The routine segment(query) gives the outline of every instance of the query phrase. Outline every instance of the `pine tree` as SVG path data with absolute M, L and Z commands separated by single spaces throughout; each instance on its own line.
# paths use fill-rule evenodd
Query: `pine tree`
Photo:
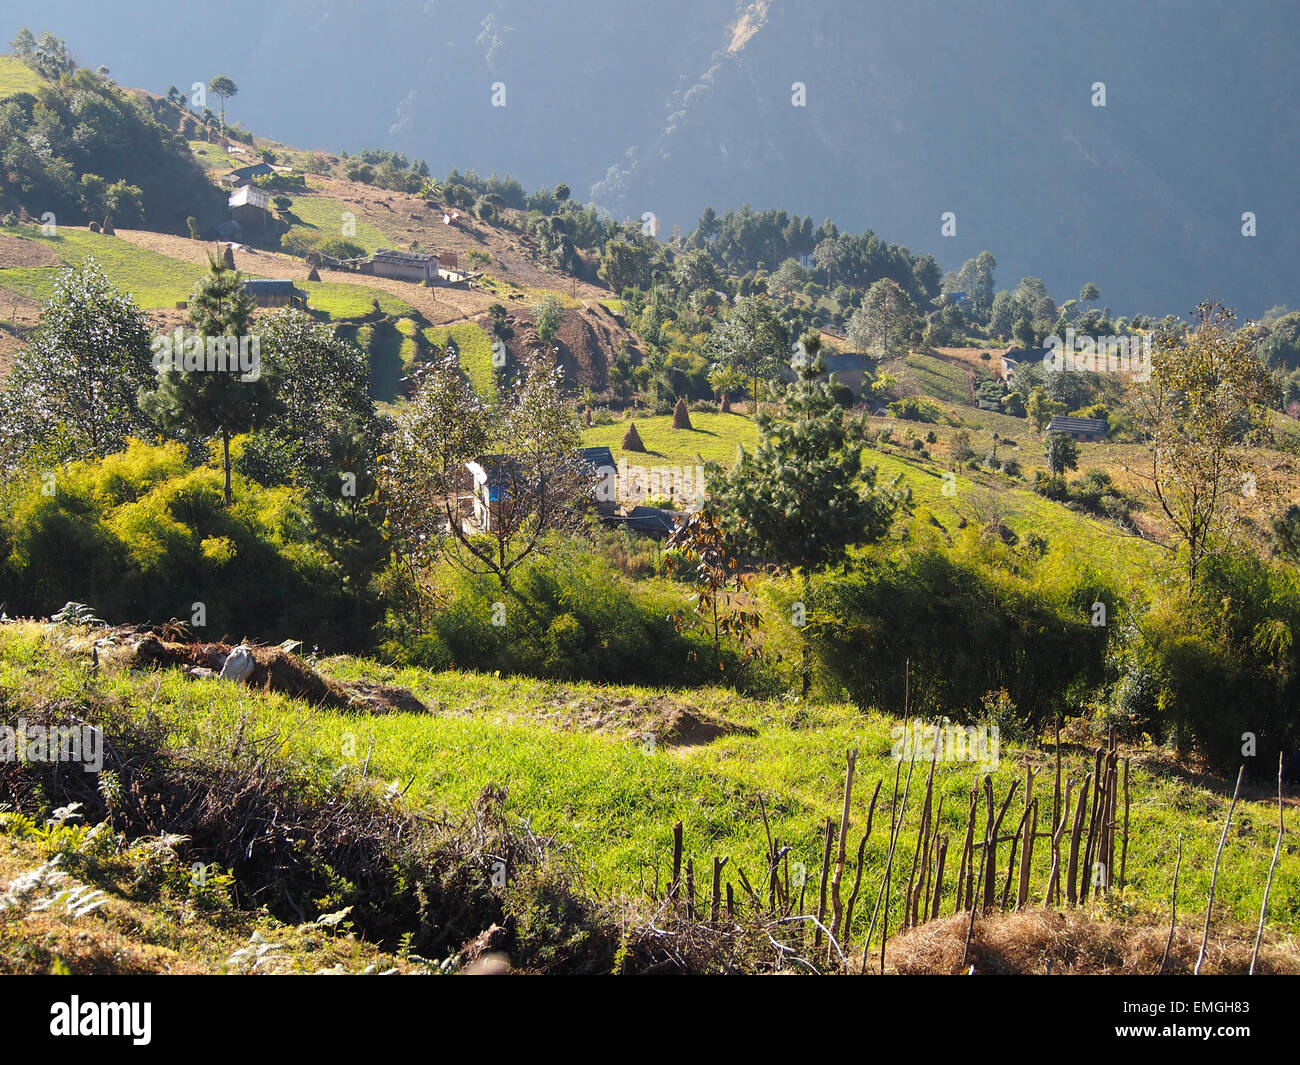
M 230 436 L 253 429 L 269 415 L 273 399 L 270 375 L 259 363 L 256 377 L 241 373 L 237 362 L 222 369 L 206 364 L 207 340 L 227 337 L 237 347 L 242 339 L 253 347 L 249 331 L 254 305 L 237 272 L 229 269 L 222 261 L 209 255 L 209 274 L 198 282 L 190 302 L 190 325 L 206 351 L 197 359 L 181 359 L 160 370 L 156 389 L 142 397 L 142 404 L 166 428 L 183 428 L 206 436 L 220 432 L 223 447 L 224 499 L 226 507 L 233 503 L 230 454 Z
M 849 547 L 875 541 L 887 534 L 896 508 L 907 496 L 906 490 L 877 485 L 875 467 L 862 468 L 861 446 L 850 442 L 844 412 L 832 394 L 832 381 L 824 380 L 819 337 L 804 337 L 805 357 L 797 367 L 798 379 L 785 388 L 783 409 L 777 415 L 764 410 L 757 418 L 760 444 L 752 453 L 742 447 L 736 463 L 726 473 L 714 462 L 706 467 L 710 492 L 721 509 L 728 534 L 754 556 L 780 564 L 800 575 L 806 605 L 812 575 L 847 560 Z M 804 694 L 810 689 L 809 648 L 804 644 Z

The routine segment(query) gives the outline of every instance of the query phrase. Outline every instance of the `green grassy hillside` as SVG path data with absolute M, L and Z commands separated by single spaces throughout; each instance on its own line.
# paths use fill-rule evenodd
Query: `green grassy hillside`
M 100 673 L 88 673 L 86 637 L 68 629 L 24 624 L 0 628 L 0 683 L 18 710 L 47 699 L 74 699 L 91 715 L 119 715 L 160 730 L 179 757 L 209 736 L 231 736 L 243 730 L 274 739 L 272 747 L 322 784 L 364 760 L 368 773 L 401 789 L 403 803 L 436 816 L 462 811 L 489 785 L 507 788 L 511 805 L 542 836 L 553 837 L 592 891 L 633 895 L 667 865 L 674 821 L 682 820 L 687 853 L 699 867 L 720 854 L 757 884 L 765 845 L 760 796 L 773 834 L 792 847 L 790 861 L 814 871 L 820 864 L 821 823 L 840 812 L 845 751 L 860 751 L 852 812 L 860 831 L 875 783 L 884 781 L 876 817 L 887 817 L 896 769 L 894 719 L 845 705 L 739 698 L 733 692 L 656 690 L 390 668 L 354 658 L 329 658 L 320 668 L 332 678 L 398 684 L 426 703 L 429 713 L 368 715 L 330 710 L 222 681 L 187 681 L 178 670 L 135 674 L 112 664 L 114 652 L 105 650 Z M 1122 906 L 1152 913 L 1166 908 L 1174 856 L 1182 836 L 1181 904 L 1187 914 L 1203 908 L 1229 789 L 1224 780 L 1186 778 L 1153 749 L 1123 751 L 1132 758 L 1130 836 Z M 1254 919 L 1275 836 L 1276 812 L 1264 789 L 1239 806 L 1220 870 L 1215 912 L 1245 923 Z M 935 776 L 943 830 L 959 838 L 975 767 L 969 763 L 939 763 Z M 1051 803 L 1052 751 L 1003 747 L 992 779 L 998 801 L 1031 764 L 1041 770 L 1035 794 Z M 1273 889 L 1271 912 L 1277 926 L 1293 927 L 1300 916 L 1300 853 L 1284 852 Z M 899 849 L 910 856 L 925 765 L 917 766 Z M 887 851 L 886 833 L 876 830 L 868 844 L 866 880 L 875 888 Z M 1062 751 L 1065 777 L 1080 778 L 1090 760 L 1088 748 L 1069 744 Z M 1036 851 L 1031 888 L 1040 895 L 1048 873 L 1045 847 Z M 1294 807 L 1287 811 L 1289 832 L 1300 827 Z
M 39 227 L 24 227 L 16 231 L 21 235 L 48 245 L 65 265 L 77 264 L 87 257 L 93 257 L 114 285 L 132 296 L 143 309 L 165 308 L 188 298 L 195 282 L 206 272 L 205 268 L 177 260 L 113 236 L 107 236 L 69 227 L 59 227 L 55 235 L 43 236 Z M 60 267 L 0 269 L 0 288 L 6 288 L 43 302 L 52 293 L 54 276 Z
M 369 253 L 381 248 L 393 246 L 393 241 L 376 227 L 352 214 L 349 227 L 355 230 L 344 237 L 343 229 L 350 210 L 339 201 L 326 196 L 297 194 L 291 196 L 292 202 L 287 219 L 293 228 L 305 229 L 315 236 L 345 239 L 360 245 Z
M 22 93 L 33 93 L 47 83 L 20 59 L 14 56 L 0 56 L 0 99 Z
M 753 446 L 758 436 L 751 418 L 736 414 L 691 413 L 691 430 L 673 430 L 671 416 L 642 416 L 630 411 L 625 420 L 588 428 L 583 435 L 583 446 L 610 446 L 616 460 L 625 457 L 630 465 L 644 465 L 653 462 L 671 466 L 692 465 L 701 460 L 716 461 L 728 467 L 735 461 L 737 445 Z M 646 452 L 624 452 L 620 445 L 630 422 L 635 422 L 639 434 L 646 448 Z

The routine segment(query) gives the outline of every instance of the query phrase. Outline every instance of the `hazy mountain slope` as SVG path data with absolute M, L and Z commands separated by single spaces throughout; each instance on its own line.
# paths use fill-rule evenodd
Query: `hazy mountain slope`
M 1278 302 L 1298 304 L 1293 178 L 1300 151 L 1293 109 L 1300 92 L 1300 8 L 1282 0 L 1070 4 L 1062 0 L 1011 0 L 991 6 L 936 0 L 659 0 L 655 3 L 401 0 L 378 6 L 338 0 L 297 0 L 277 5 L 231 0 L 198 38 L 163 0 L 143 0 L 124 11 L 72 0 L 51 14 L 35 0 L 11 0 L 4 34 L 24 23 L 62 33 L 84 63 L 107 63 L 121 84 L 184 87 L 224 70 L 241 84 L 228 112 L 275 139 L 330 148 L 390 147 L 427 160 L 437 174 L 456 167 L 515 173 L 530 188 L 563 180 L 623 218 L 654 211 L 666 236 L 675 223 L 689 231 L 703 207 L 782 206 L 935 253 L 947 269 L 987 247 L 999 257 L 999 284 L 1012 287 L 1023 274 L 1043 276 L 1059 299 L 1093 279 L 1113 310 L 1184 311 L 1211 291 L 1252 314 Z M 957 213 L 956 237 L 939 236 L 943 211 Z M 1106 82 L 1107 107 L 1090 106 L 1091 85 Z M 1257 215 L 1258 236 L 1240 235 L 1244 211 Z M 791 84 L 807 86 L 807 107 L 791 107 Z M 506 85 L 506 107 L 490 103 L 495 82 Z
M 1243 21 L 1240 6 L 1209 3 L 1198 18 L 1176 4 L 1125 5 L 1107 0 L 1084 9 L 1015 2 L 974 11 L 935 0 L 900 5 L 858 0 L 775 0 L 747 5 L 757 29 L 668 104 L 662 131 L 593 190 L 597 199 L 621 215 L 653 210 L 667 223 L 691 223 L 703 202 L 722 210 L 743 201 L 825 215 L 935 254 L 950 268 L 986 246 L 999 257 L 999 283 L 1011 286 L 1024 274 L 1040 275 L 1063 297 L 1085 280 L 1095 280 L 1114 308 L 1184 311 L 1211 290 L 1253 312 L 1295 298 L 1294 199 L 1287 174 L 1299 160 L 1294 123 L 1285 120 L 1300 84 L 1293 61 L 1297 14 L 1276 4 L 1248 4 L 1257 17 Z M 957 236 L 940 237 L 942 212 L 957 213 Z M 1256 212 L 1258 236 L 1241 236 L 1242 212 Z M 1106 82 L 1107 107 L 1091 106 L 1091 85 Z M 807 107 L 791 106 L 795 81 L 806 84 Z

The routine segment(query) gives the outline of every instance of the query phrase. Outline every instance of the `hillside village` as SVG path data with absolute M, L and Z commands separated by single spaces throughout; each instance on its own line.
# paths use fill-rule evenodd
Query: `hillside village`
M 52 730 L 95 726 L 110 757 L 94 774 L 60 774 L 55 760 L 0 758 L 0 972 L 778 972 L 1184 972 L 1300 972 L 1295 777 L 1300 761 L 1300 313 L 1281 308 L 1247 323 L 1219 303 L 1114 315 L 1094 285 L 1050 295 L 1040 279 L 1000 280 L 993 252 L 953 264 L 781 209 L 706 211 L 694 232 L 668 234 L 594 210 L 564 184 L 540 189 L 378 149 L 352 154 L 270 140 L 216 74 L 220 113 L 180 92 L 123 87 L 60 53 L 57 38 L 17 39 L 0 76 L 0 715 Z M 33 903 L 83 887 L 101 894 L 84 917 Z M 1178 861 L 1183 895 L 1170 928 L 1170 876 Z

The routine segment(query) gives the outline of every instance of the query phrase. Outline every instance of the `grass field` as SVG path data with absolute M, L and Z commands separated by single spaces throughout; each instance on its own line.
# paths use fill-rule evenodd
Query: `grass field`
M 369 392 L 372 397 L 378 401 L 389 403 L 397 401 L 401 392 L 401 382 L 406 370 L 404 354 L 407 340 L 392 322 L 383 321 L 361 326 L 356 341 L 369 354 L 370 372 Z
M 39 227 L 25 227 L 19 231 L 22 235 L 45 243 L 68 265 L 79 263 L 87 257 L 93 257 L 108 278 L 120 290 L 130 294 L 143 309 L 165 308 L 188 298 L 195 282 L 206 273 L 206 268 L 174 259 L 113 236 L 106 236 L 68 227 L 60 227 L 55 236 L 42 236 Z M 8 288 L 42 302 L 51 295 L 56 267 L 0 269 L 0 288 Z
M 1035 533 L 1045 538 L 1050 546 L 1083 553 L 1096 564 L 1135 578 L 1148 574 L 1163 554 L 1159 548 L 1125 533 L 1115 525 L 1075 512 L 1031 492 L 1025 482 L 992 472 L 963 470 L 955 474 L 949 491 L 945 493 L 945 464 L 869 447 L 863 453 L 863 465 L 877 467 L 880 482 L 902 476 L 904 485 L 911 487 L 914 507 L 928 509 L 951 533 L 963 519 L 976 522 L 995 513 L 1022 538 Z M 583 446 L 609 446 L 616 460 L 624 456 L 630 464 L 645 465 L 648 458 L 670 466 L 695 464 L 698 456 L 728 467 L 734 462 L 738 443 L 752 448 L 758 438 L 753 422 L 747 416 L 691 413 L 693 430 L 673 430 L 671 416 L 632 416 L 648 453 L 624 452 L 619 446 L 627 429 L 628 420 L 590 427 L 583 432 Z M 1037 456 L 1039 448 L 1025 421 L 998 415 L 1031 435 L 1021 438 L 1025 454 Z M 920 436 L 931 426 L 894 421 L 896 439 L 909 427 Z M 938 429 L 941 442 L 955 431 L 947 427 Z M 1094 447 L 1101 456 L 1106 445 L 1081 445 L 1081 452 Z M 1040 457 L 1027 463 L 1031 468 L 1045 466 Z M 978 453 L 981 435 L 972 431 L 972 439 Z M 1020 454 L 1004 447 L 1003 458 Z M 1085 457 L 1080 468 L 1089 468 Z
M 190 141 L 189 145 L 195 157 L 203 164 L 205 168 L 226 171 L 242 166 L 249 165 L 258 160 L 255 155 L 239 158 L 229 155 L 221 145 L 202 141 Z
M 952 533 L 962 519 L 976 523 L 995 515 L 1022 539 L 1034 533 L 1046 539 L 1049 547 L 1083 558 L 1109 571 L 1139 581 L 1147 580 L 1165 555 L 1161 548 L 1126 533 L 1112 524 L 1069 509 L 1036 494 L 1003 475 L 987 472 L 964 471 L 953 475 L 950 488 L 945 492 L 945 467 L 937 463 L 906 459 L 891 453 L 870 449 L 863 452 L 863 464 L 877 467 L 879 481 L 888 481 L 900 475 L 912 491 L 913 507 L 927 509 Z
M 334 321 L 360 320 L 376 314 L 400 317 L 415 314 L 414 308 L 404 300 L 382 290 L 341 282 L 298 282 L 309 294 L 308 306 L 313 310 L 327 314 Z
M 424 339 L 442 349 L 453 338 L 460 353 L 460 362 L 471 382 L 480 395 L 491 398 L 496 392 L 492 355 L 491 340 L 487 332 L 475 322 L 464 322 L 450 326 L 428 327 L 423 331 Z
M 279 736 L 266 747 L 294 760 L 320 781 L 362 757 L 376 777 L 408 786 L 404 801 L 433 815 L 461 813 L 489 783 L 507 788 L 512 812 L 528 818 L 535 833 L 552 835 L 592 888 L 609 893 L 634 893 L 667 871 L 673 821 L 683 821 L 686 854 L 700 867 L 719 854 L 757 884 L 765 838 L 757 801 L 763 796 L 773 834 L 791 847 L 791 868 L 819 868 L 822 820 L 839 814 L 845 751 L 860 750 L 851 818 L 860 832 L 875 781 L 884 780 L 876 816 L 887 819 L 894 772 L 895 719 L 843 705 L 745 699 L 721 689 L 678 692 L 388 668 L 348 658 L 329 659 L 322 668 L 340 678 L 380 680 L 405 686 L 427 705 L 431 713 L 364 716 L 329 711 L 217 681 L 187 681 L 175 670 L 152 676 L 123 671 L 108 663 L 96 676 L 35 624 L 0 629 L 0 688 L 57 698 L 81 698 L 88 692 L 164 729 L 177 750 L 196 746 L 204 735 Z M 1183 836 L 1180 912 L 1203 911 L 1218 836 L 1227 807 L 1224 781 L 1193 782 L 1174 771 L 1162 751 L 1138 748 L 1133 755 L 1130 843 L 1121 906 L 1166 913 L 1173 857 Z M 1275 838 L 1276 814 L 1264 788 L 1239 805 L 1219 876 L 1215 914 L 1252 922 Z M 940 828 L 959 840 L 975 765 L 955 762 L 936 766 L 936 799 L 944 797 Z M 1051 752 L 1003 747 L 992 775 L 998 801 L 1031 763 L 1043 770 L 1034 793 L 1051 804 Z M 1273 925 L 1293 929 L 1300 918 L 1300 853 L 1284 849 L 1272 894 Z M 723 733 L 712 741 L 678 746 L 660 729 L 682 712 L 719 726 Z M 918 765 L 898 852 L 911 856 L 924 765 Z M 867 882 L 875 889 L 883 868 L 888 835 L 878 827 L 867 844 Z M 1062 750 L 1066 777 L 1081 778 L 1089 752 L 1068 745 Z M 1031 888 L 1040 895 L 1046 879 L 1046 847 L 1036 852 Z M 1288 831 L 1300 830 L 1300 811 L 1287 810 Z
M 33 94 L 47 83 L 21 60 L 13 56 L 0 56 L 0 99 L 25 92 Z
M 356 233 L 345 235 L 343 231 L 344 215 L 350 210 L 339 201 L 328 197 L 317 195 L 290 194 L 293 201 L 289 212 L 293 217 L 289 219 L 291 223 L 321 236 L 337 237 L 351 241 L 364 247 L 368 253 L 380 248 L 393 247 L 393 241 L 376 227 L 359 218 L 353 218 Z
M 609 446 L 616 460 L 625 455 L 631 464 L 644 464 L 648 458 L 658 459 L 671 466 L 695 464 L 700 458 L 729 466 L 735 461 L 737 445 L 753 446 L 758 436 L 752 420 L 742 415 L 692 412 L 690 416 L 693 428 L 689 430 L 673 430 L 671 416 L 645 416 L 630 414 L 628 419 L 586 429 L 583 434 L 583 446 Z M 623 452 L 620 446 L 630 420 L 635 422 L 638 433 L 647 449 L 647 453 Z
M 969 379 L 966 370 L 945 360 L 922 354 L 910 354 L 906 358 L 900 375 L 904 381 L 911 383 L 924 393 L 954 405 L 964 405 L 970 402 Z

